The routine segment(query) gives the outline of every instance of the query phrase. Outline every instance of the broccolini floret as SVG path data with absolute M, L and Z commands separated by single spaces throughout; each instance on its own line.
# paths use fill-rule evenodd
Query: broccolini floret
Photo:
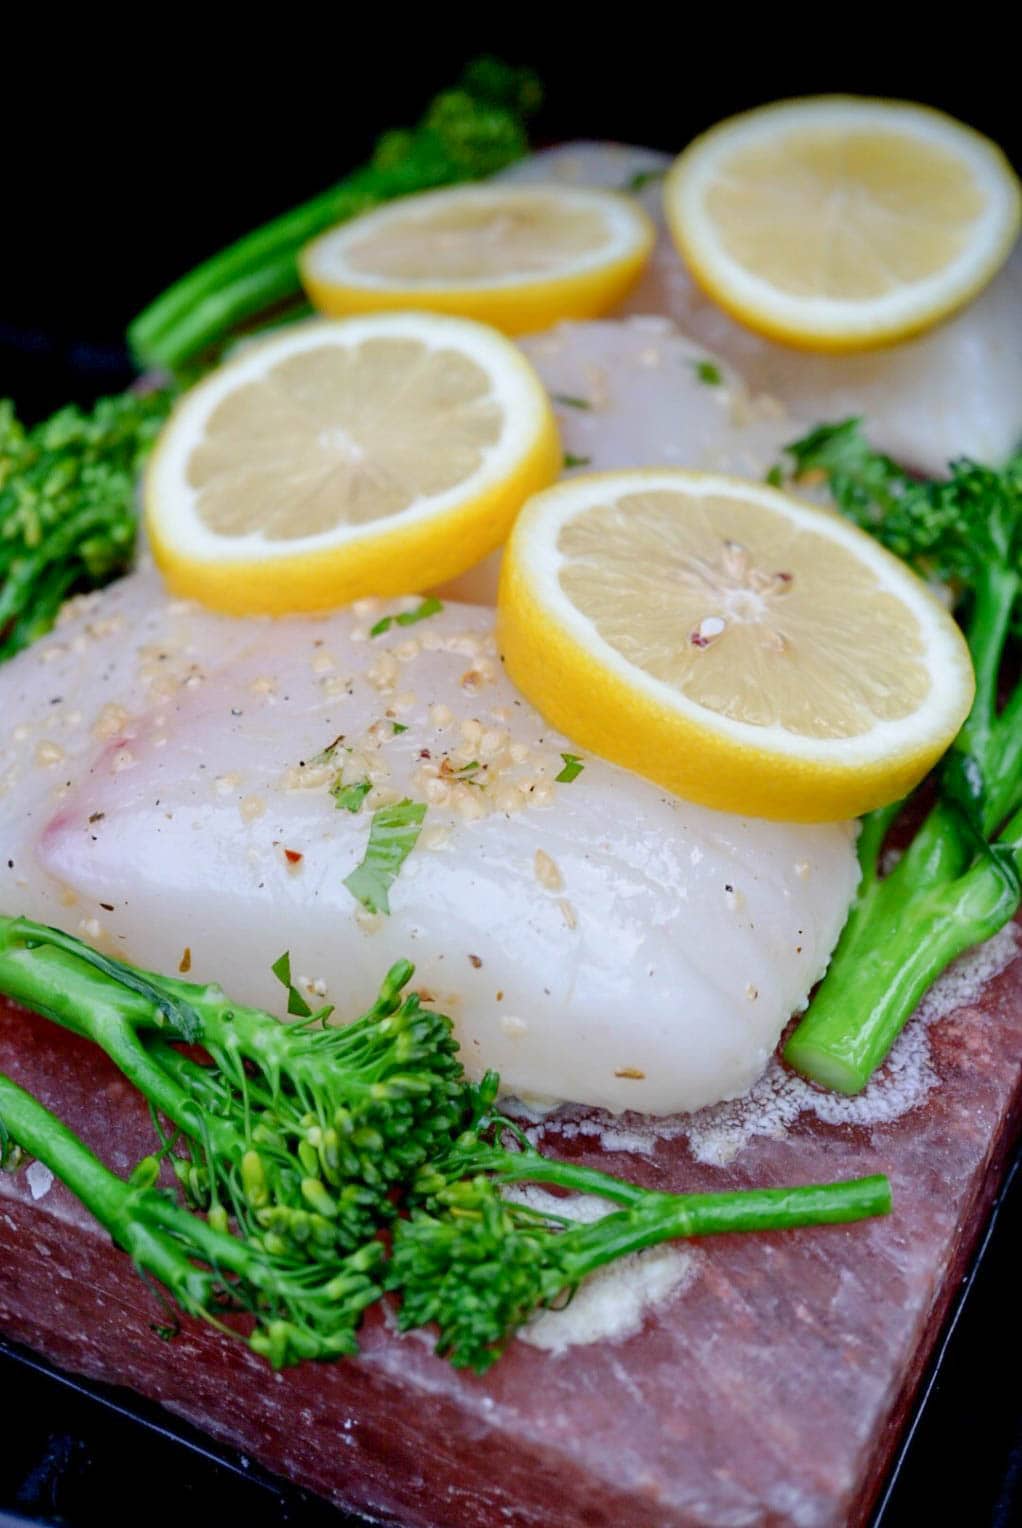
M 140 468 L 170 408 L 171 393 L 161 390 L 101 399 L 89 413 L 70 406 L 29 430 L 20 425 L 10 401 L 0 401 L 0 662 L 49 631 L 65 598 L 98 587 L 129 568 L 134 554 L 137 525 L 135 505 Z

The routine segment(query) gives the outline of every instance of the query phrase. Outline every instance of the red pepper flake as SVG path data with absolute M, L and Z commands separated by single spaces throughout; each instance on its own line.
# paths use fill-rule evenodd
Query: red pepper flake
M 475 969 L 479 969 L 482 967 L 483 963 L 482 959 L 476 954 L 469 954 L 468 957 L 470 963 Z
M 191 950 L 189 946 L 185 946 L 178 967 L 179 973 L 185 974 L 191 970 L 192 958 Z
M 700 631 L 698 629 L 691 631 L 690 638 L 691 645 L 701 649 L 705 648 L 709 646 L 709 642 L 708 638 L 704 637 Z
M 430 750 L 427 748 L 422 748 L 419 752 L 419 758 L 421 759 L 430 760 L 432 756 Z
M 786 583 L 792 583 L 794 575 L 790 572 L 784 571 L 779 571 L 775 573 L 775 577 Z
M 302 852 L 293 850 L 285 847 L 284 852 L 285 857 L 289 864 L 295 865 L 301 862 L 304 857 Z

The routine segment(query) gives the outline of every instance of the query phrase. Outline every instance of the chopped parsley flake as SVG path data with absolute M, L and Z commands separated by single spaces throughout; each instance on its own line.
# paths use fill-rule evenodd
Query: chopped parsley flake
M 287 1012 L 293 1016 L 323 1021 L 333 1010 L 332 1005 L 327 1005 L 314 1013 L 302 994 L 293 983 L 291 971 L 290 952 L 286 950 L 271 967 L 272 973 L 288 991 L 288 1001 Z
M 564 762 L 564 767 L 555 778 L 556 783 L 571 783 L 579 776 L 584 769 L 584 765 L 580 757 L 570 753 L 561 753 L 561 757 Z
M 373 814 L 369 836 L 363 860 L 343 882 L 351 894 L 371 914 L 390 914 L 388 893 L 404 862 L 417 842 L 427 806 L 407 798 L 394 805 L 380 808 Z
M 439 613 L 443 610 L 443 602 L 431 595 L 413 609 L 394 615 L 385 616 L 374 624 L 369 633 L 370 637 L 376 637 L 389 631 L 395 624 L 404 627 L 410 626 Z
M 372 788 L 372 783 L 367 779 L 363 779 L 345 786 L 339 778 L 330 788 L 330 793 L 334 799 L 337 809 L 344 809 L 352 813 L 356 813 L 360 811 L 362 804 Z
M 591 464 L 591 457 L 575 455 L 569 452 L 564 452 L 563 465 L 565 470 L 585 466 Z
M 705 385 L 718 386 L 722 384 L 723 378 L 721 371 L 715 364 L 707 360 L 701 360 L 692 363 L 697 379 Z
M 780 465 L 773 465 L 765 475 L 765 482 L 770 485 L 779 488 L 783 487 L 784 481 L 784 477 L 783 470 Z
M 585 411 L 591 410 L 593 406 L 591 402 L 583 398 L 571 395 L 556 393 L 552 395 L 554 403 Z
M 392 731 L 395 736 L 406 732 L 409 728 L 404 724 L 394 721 L 392 723 Z
M 340 734 L 322 750 L 311 758 L 308 762 L 312 765 L 320 765 L 331 762 L 337 749 L 344 742 L 344 735 Z
M 635 172 L 620 188 L 626 192 L 637 193 L 644 189 L 648 184 L 661 180 L 666 172 L 664 168 L 655 168 Z

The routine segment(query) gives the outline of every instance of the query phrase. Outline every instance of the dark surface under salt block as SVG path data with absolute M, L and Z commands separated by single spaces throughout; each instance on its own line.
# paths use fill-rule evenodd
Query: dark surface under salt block
M 890 1124 L 834 1126 L 804 1114 L 781 1139 L 753 1138 L 728 1168 L 693 1161 L 683 1137 L 651 1144 L 647 1156 L 601 1151 L 589 1135 L 557 1143 L 559 1149 L 658 1187 L 687 1189 L 825 1180 L 885 1170 L 893 1181 L 896 1213 L 884 1222 L 700 1242 L 693 1277 L 624 1340 L 576 1347 L 557 1357 L 518 1342 L 486 1378 L 455 1374 L 419 1337 L 397 1338 L 376 1313 L 366 1326 L 360 1360 L 273 1375 L 242 1347 L 190 1322 L 172 1344 L 152 1332 L 167 1314 L 59 1184 L 34 1201 L 25 1174 L 0 1178 L 0 1329 L 71 1370 L 134 1387 L 285 1475 L 344 1505 L 382 1519 L 437 1528 L 506 1524 L 641 1528 L 690 1523 L 733 1528 L 859 1524 L 868 1514 L 942 1319 L 983 1222 L 1019 1122 L 1022 1044 L 1022 959 L 988 984 L 978 1003 L 945 1016 L 929 1030 L 930 1059 L 939 1079 L 921 1104 Z M 56 1110 L 121 1172 L 152 1145 L 148 1116 L 128 1088 L 92 1049 L 31 1016 L 0 1008 L 0 1065 Z

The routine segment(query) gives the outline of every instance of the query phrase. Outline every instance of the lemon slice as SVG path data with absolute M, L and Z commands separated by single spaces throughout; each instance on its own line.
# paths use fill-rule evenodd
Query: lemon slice
M 955 622 L 905 566 L 842 517 L 762 485 L 722 476 L 676 470 L 638 470 L 594 474 L 564 482 L 534 497 L 520 513 L 505 552 L 499 602 L 499 636 L 509 675 L 548 719 L 576 742 L 696 802 L 747 815 L 793 821 L 841 820 L 898 798 L 918 782 L 952 740 L 970 708 L 975 685 L 968 650 Z
M 185 395 L 168 421 L 152 456 L 145 484 L 146 521 L 154 555 L 173 590 L 230 613 L 286 613 L 326 608 L 369 595 L 389 595 L 439 584 L 473 565 L 503 541 L 523 500 L 558 476 L 562 456 L 549 399 L 531 367 L 513 343 L 481 324 L 432 314 L 395 313 L 294 327 L 250 348 Z
M 637 278 L 654 244 L 654 225 L 633 199 L 610 191 L 582 188 L 488 184 L 444 189 L 403 198 L 331 230 L 305 248 L 299 262 L 303 283 L 313 304 L 324 313 L 337 314 L 414 307 L 462 314 L 491 324 L 511 334 L 549 327 L 560 320 L 597 317 L 619 301 Z
M 675 243 L 699 284 L 725 309 L 754 330 L 806 349 L 833 351 L 861 349 L 888 344 L 932 326 L 978 293 L 1005 261 L 1020 228 L 1020 187 L 1009 163 L 993 143 L 952 118 L 921 106 L 866 98 L 824 97 L 779 103 L 724 121 L 695 141 L 678 157 L 665 182 L 664 205 Z

